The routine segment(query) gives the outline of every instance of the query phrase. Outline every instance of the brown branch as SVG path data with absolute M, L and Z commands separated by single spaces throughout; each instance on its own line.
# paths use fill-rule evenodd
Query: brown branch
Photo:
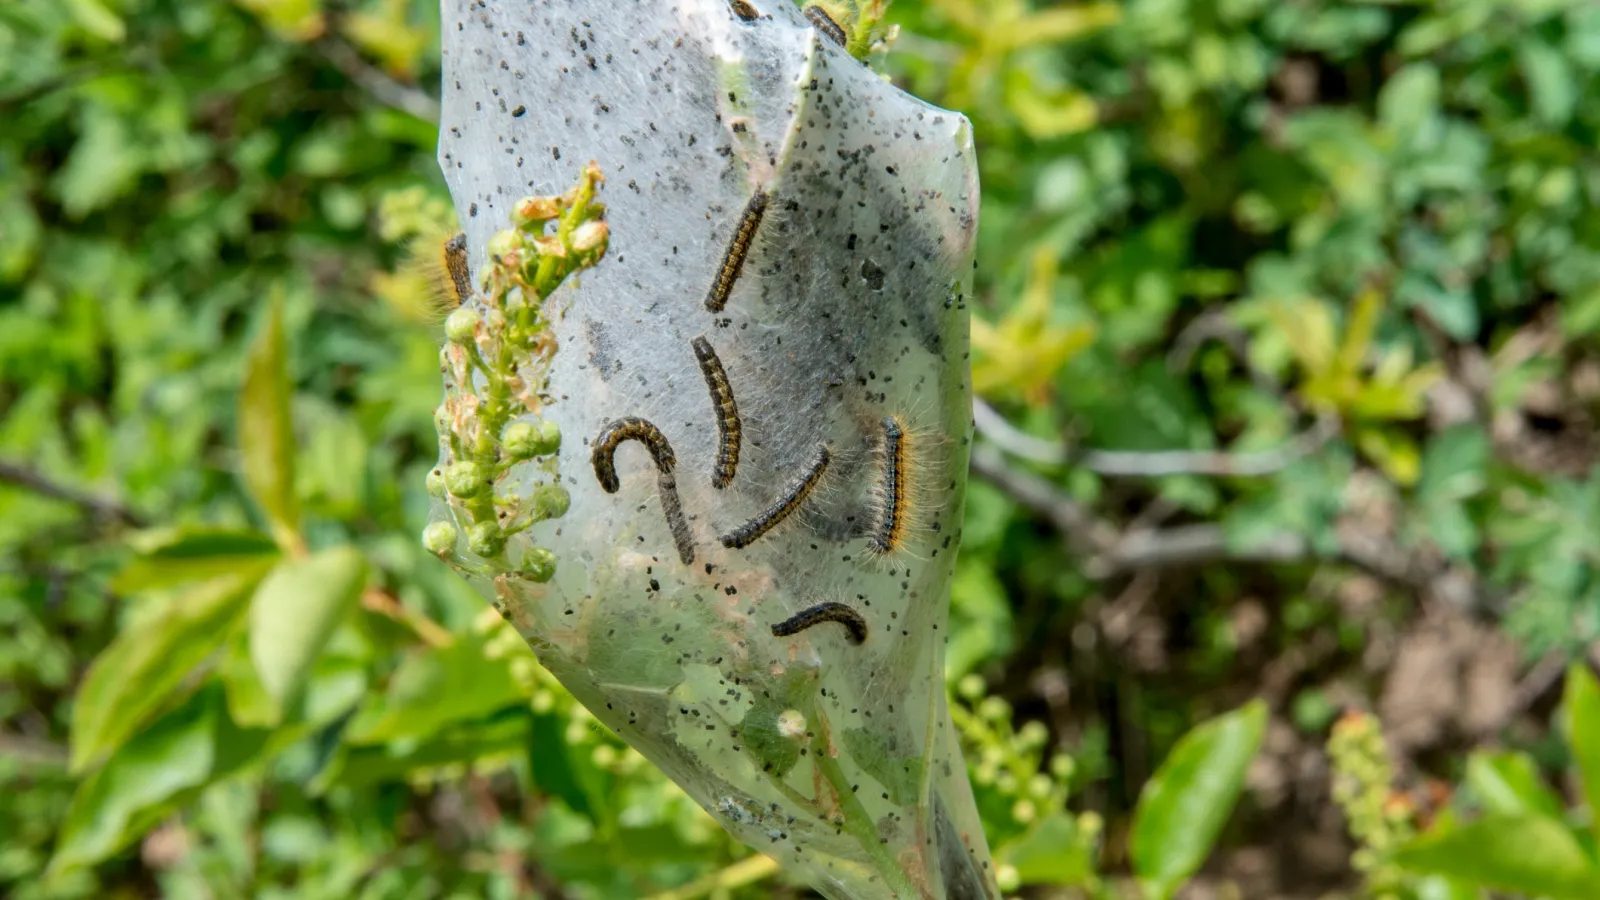
M 421 91 L 398 82 L 367 62 L 354 48 L 335 38 L 324 38 L 315 42 L 315 47 L 325 59 L 354 83 L 383 104 L 431 123 L 438 123 L 440 115 L 439 102 Z
M 1038 438 L 1016 428 L 983 400 L 974 399 L 974 421 L 980 434 L 1013 456 L 1044 464 L 1071 464 L 1108 477 L 1136 477 L 1145 478 L 1184 475 L 1255 477 L 1272 474 L 1317 451 L 1340 432 L 1339 420 L 1332 417 L 1320 418 L 1314 426 L 1284 445 L 1267 451 L 1246 452 L 1206 451 L 1134 451 L 1088 450 L 1075 452 L 1063 444 Z
M 1223 524 L 1197 523 L 1161 528 L 1122 529 L 1099 517 L 1039 475 L 1009 466 L 999 450 L 986 444 L 974 447 L 971 470 L 1060 531 L 1069 551 L 1084 557 L 1083 573 L 1096 581 L 1126 574 L 1227 561 L 1266 564 L 1289 564 L 1311 562 L 1340 562 L 1359 569 L 1391 585 L 1445 601 L 1456 607 L 1480 611 L 1492 608 L 1495 597 L 1475 578 L 1447 566 L 1425 564 L 1389 538 L 1345 528 L 1338 529 L 1337 545 L 1331 552 L 1321 551 L 1300 535 L 1282 533 L 1253 544 L 1243 545 L 1230 541 Z
M 99 496 L 59 483 L 30 467 L 10 461 L 0 460 L 0 481 L 30 490 L 36 493 L 71 504 L 101 520 L 117 521 L 135 528 L 148 527 L 148 519 L 116 500 Z

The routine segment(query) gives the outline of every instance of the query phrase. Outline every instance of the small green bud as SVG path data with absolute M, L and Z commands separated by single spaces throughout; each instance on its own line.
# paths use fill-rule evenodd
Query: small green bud
M 482 468 L 474 462 L 462 461 L 451 465 L 444 475 L 445 486 L 450 494 L 463 499 L 468 499 L 478 496 L 488 489 L 489 483 Z
M 440 468 L 436 467 L 428 472 L 425 481 L 428 495 L 435 499 L 443 499 L 448 495 L 444 475 Z
M 422 537 L 423 544 L 426 550 L 435 555 L 442 556 L 453 551 L 457 540 L 458 534 L 456 527 L 452 523 L 445 521 L 439 521 L 430 524 L 425 528 Z
M 553 454 L 559 449 L 561 438 L 559 427 L 553 422 L 546 420 L 540 420 L 535 423 L 525 422 L 516 422 L 508 425 L 502 433 L 502 444 L 505 451 L 512 459 L 520 460 Z
M 546 548 L 535 546 L 529 548 L 524 552 L 521 563 L 521 572 L 524 578 L 539 583 L 549 582 L 553 577 L 556 569 L 556 558 L 554 553 Z
M 1002 864 L 997 868 L 996 875 L 997 886 L 1004 892 L 1008 894 L 1019 889 L 1021 885 L 1021 879 L 1019 871 L 1015 866 L 1008 864 Z
M 493 522 L 479 522 L 472 526 L 468 534 L 468 547 L 473 553 L 483 557 L 491 557 L 499 555 L 503 550 L 505 543 L 505 537 L 497 523 Z
M 1012 818 L 1019 823 L 1026 824 L 1033 822 L 1037 815 L 1037 808 L 1031 800 L 1022 799 L 1014 803 L 1012 810 Z
M 542 714 L 550 712 L 554 708 L 556 698 L 554 693 L 548 689 L 542 688 L 533 695 L 531 706 L 532 710 L 536 713 Z
M 570 495 L 564 487 L 556 484 L 540 486 L 532 494 L 530 505 L 532 515 L 538 520 L 543 520 L 559 518 L 567 512 L 570 506 Z
M 515 230 L 507 229 L 498 232 L 491 237 L 486 247 L 491 258 L 502 258 L 521 247 L 524 239 Z
M 1067 754 L 1056 754 L 1050 761 L 1050 772 L 1056 779 L 1064 781 L 1071 779 L 1075 771 L 1075 760 Z
M 463 307 L 455 310 L 446 318 L 445 329 L 447 339 L 453 343 L 464 345 L 470 344 L 475 340 L 478 321 L 478 316 L 473 310 Z
M 800 711 L 793 709 L 786 709 L 777 716 L 775 725 L 778 735 L 787 739 L 796 740 L 805 737 L 807 725 L 806 718 Z
M 1028 780 L 1027 792 L 1033 799 L 1041 801 L 1048 799 L 1053 787 L 1053 783 L 1050 777 L 1042 773 L 1036 773 Z
M 974 674 L 970 674 L 963 677 L 958 684 L 957 691 L 962 698 L 972 702 L 983 695 L 985 686 L 981 676 Z

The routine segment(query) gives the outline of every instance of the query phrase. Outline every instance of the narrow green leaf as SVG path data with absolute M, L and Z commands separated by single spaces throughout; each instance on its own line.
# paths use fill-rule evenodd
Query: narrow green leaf
M 1249 764 L 1260 747 L 1267 719 L 1267 707 L 1259 699 L 1194 728 L 1182 738 L 1142 792 L 1132 827 L 1130 849 L 1135 873 L 1145 885 L 1147 897 L 1168 898 L 1204 862 L 1236 802 Z
M 1544 784 L 1532 759 L 1523 753 L 1493 753 L 1477 752 L 1468 757 L 1466 782 L 1490 813 L 1509 815 L 1542 815 L 1559 820 L 1565 812 L 1559 798 Z
M 247 488 L 269 521 L 275 540 L 286 549 L 298 545 L 299 508 L 295 492 L 294 443 L 290 406 L 291 394 L 280 300 L 275 296 L 268 306 L 267 318 L 261 333 L 248 350 L 245 376 L 237 406 L 238 438 L 243 477 Z
M 213 579 L 172 600 L 162 613 L 117 636 L 92 664 L 73 704 L 71 763 L 73 772 L 81 772 L 114 752 L 167 701 L 189 673 L 221 645 L 244 609 L 247 596 L 266 570 L 263 566 Z
M 203 528 L 172 528 L 142 533 L 129 540 L 130 546 L 139 554 L 118 573 L 113 582 L 113 591 L 127 593 L 162 588 L 232 573 L 243 567 L 269 562 L 278 555 L 278 547 L 271 538 L 259 532 Z
M 310 667 L 346 613 L 355 605 L 366 582 L 367 562 L 358 550 L 347 546 L 323 551 L 303 559 L 286 560 L 271 571 L 257 590 L 251 602 L 249 616 L 249 651 L 263 689 L 278 703 L 280 709 L 295 699 Z
M 1513 816 L 1491 815 L 1442 835 L 1428 834 L 1397 851 L 1394 862 L 1418 874 L 1437 875 L 1548 900 L 1589 900 L 1600 895 L 1600 875 L 1573 836 L 1560 822 L 1540 816 Z
M 1591 812 L 1591 821 L 1600 821 L 1600 792 L 1600 688 L 1592 672 L 1582 663 L 1576 663 L 1569 668 L 1565 689 L 1564 712 L 1569 743 L 1581 776 L 1584 796 Z

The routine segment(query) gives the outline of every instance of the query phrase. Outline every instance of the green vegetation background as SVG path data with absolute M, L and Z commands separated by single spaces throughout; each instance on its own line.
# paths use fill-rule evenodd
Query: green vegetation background
M 910 90 L 975 122 L 984 189 L 973 372 L 983 408 L 947 669 L 1002 883 L 1031 896 L 1168 896 L 1198 871 L 1181 897 L 1478 896 L 1486 884 L 1527 896 L 1600 897 L 1590 799 L 1600 798 L 1600 692 L 1581 665 L 1600 636 L 1600 357 L 1600 6 L 1563 0 L 1362 3 L 1170 0 L 1034 5 L 1018 0 L 898 0 L 889 12 L 900 36 L 883 68 Z M 439 383 L 436 327 L 403 260 L 405 239 L 449 214 L 434 158 L 438 10 L 430 0 L 78 0 L 0 4 L 0 894 L 18 897 L 760 897 L 802 895 L 573 704 L 491 611 L 419 547 Z M 305 658 L 252 658 L 253 607 L 295 602 L 309 580 L 327 596 L 285 644 L 313 649 Z

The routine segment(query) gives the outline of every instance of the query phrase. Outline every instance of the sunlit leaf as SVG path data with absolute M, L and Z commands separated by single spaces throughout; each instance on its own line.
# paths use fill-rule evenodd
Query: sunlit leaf
M 337 547 L 303 559 L 285 560 L 267 575 L 251 600 L 249 616 L 249 650 L 263 689 L 280 705 L 294 701 L 311 665 L 346 613 L 354 607 L 366 583 L 367 565 L 361 553 L 352 547 Z
M 295 492 L 294 439 L 290 407 L 291 393 L 281 303 L 277 297 L 267 304 L 266 320 L 247 355 L 244 382 L 240 392 L 237 411 L 239 448 L 244 482 L 267 519 L 278 544 L 288 550 L 299 546 L 299 503 Z

